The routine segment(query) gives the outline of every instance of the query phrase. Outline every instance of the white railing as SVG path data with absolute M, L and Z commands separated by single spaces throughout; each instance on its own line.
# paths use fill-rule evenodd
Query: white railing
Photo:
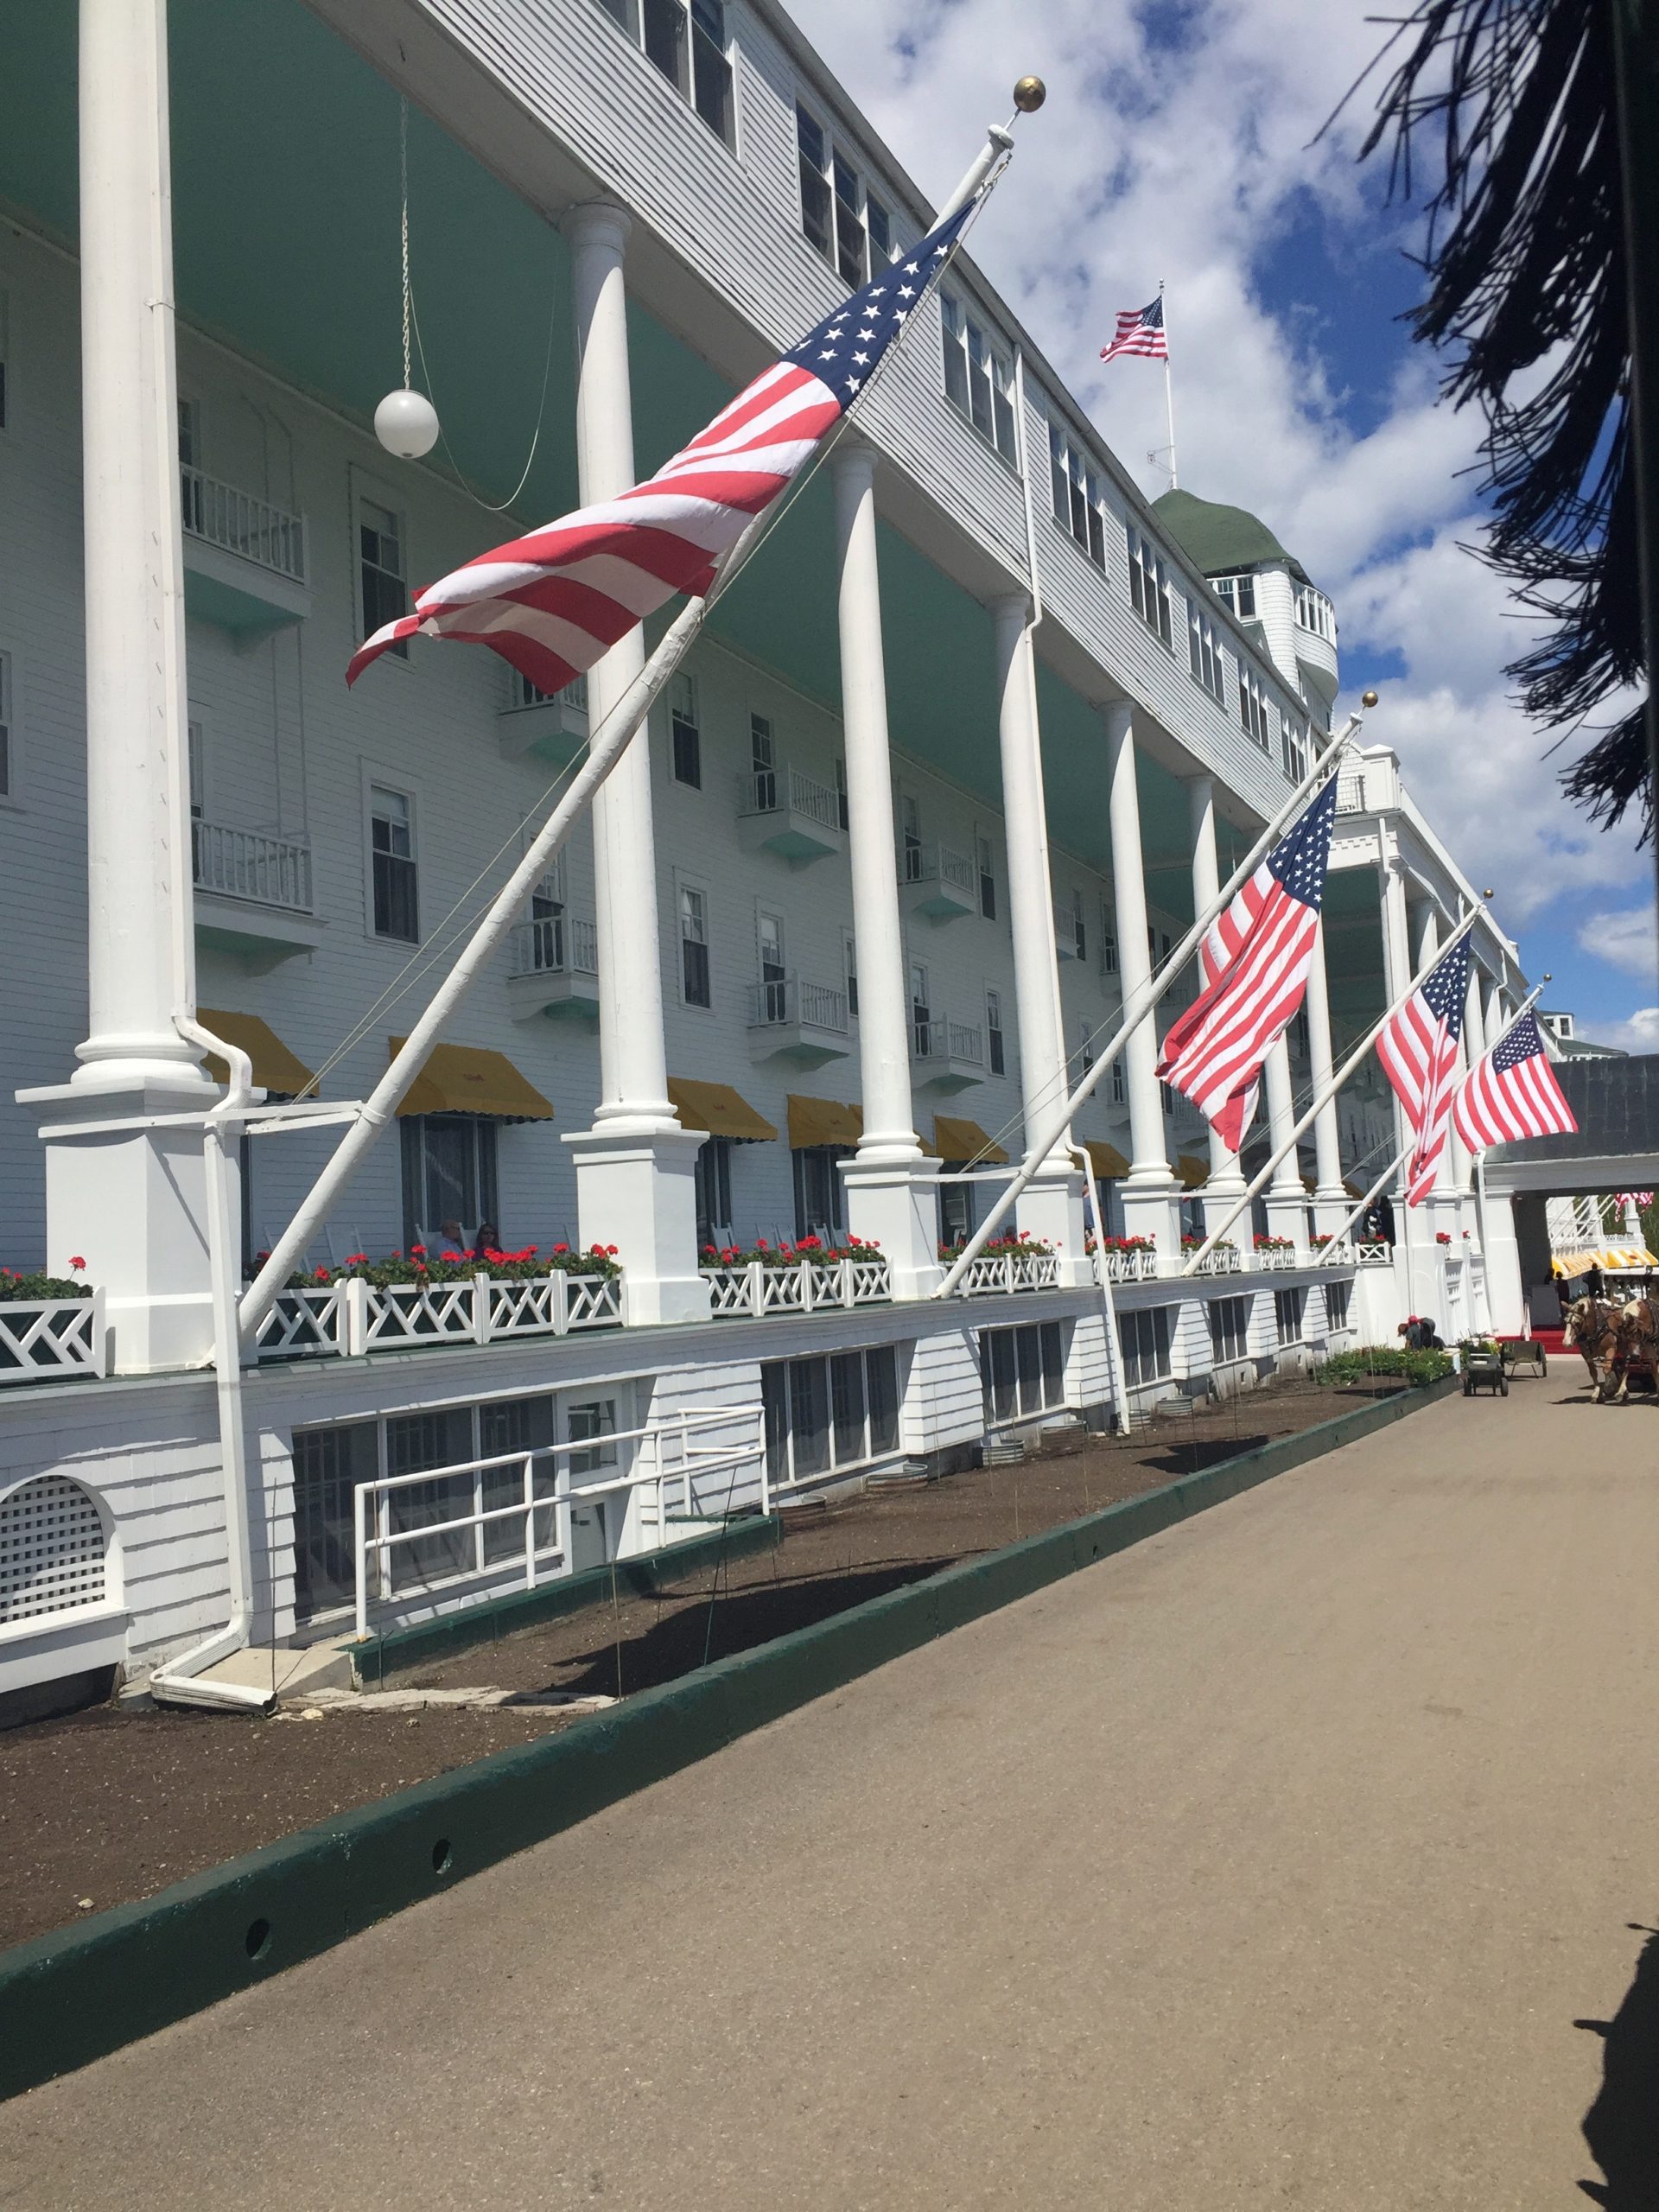
M 257 1352 L 261 1363 L 321 1355 L 360 1356 L 377 1351 L 469 1343 L 485 1344 L 526 1336 L 563 1335 L 582 1329 L 618 1326 L 621 1322 L 621 1279 L 556 1272 L 525 1279 L 498 1279 L 481 1274 L 437 1284 L 375 1285 L 353 1276 L 332 1286 L 281 1292 L 259 1331 Z
M 105 1375 L 108 1369 L 104 1289 L 97 1287 L 89 1298 L 0 1303 L 0 1386 Z
M 307 580 L 305 520 L 185 464 L 181 465 L 181 524 L 187 534 L 238 556 L 301 585 Z
M 731 1468 L 733 1474 L 750 1461 L 758 1465 L 761 1512 L 770 1511 L 762 1406 L 749 1402 L 728 1408 L 684 1412 L 663 1422 L 358 1484 L 353 1492 L 356 1633 L 366 1637 L 371 1596 L 385 1603 L 498 1572 L 521 1557 L 525 1588 L 534 1588 L 550 1564 L 569 1560 L 572 1508 L 644 1489 L 651 1510 L 641 1514 L 640 1550 L 657 1548 L 666 1538 L 671 1491 L 677 1483 L 680 1512 L 686 1520 L 705 1516 L 697 1479 Z M 464 1488 L 467 1508 L 438 1518 L 444 1499 L 434 1500 L 434 1517 L 407 1528 L 395 1528 L 392 1499 L 398 1494 L 438 1484 Z M 422 1561 L 400 1587 L 393 1554 L 421 1542 L 448 1554 L 438 1562 Z M 696 1441 L 710 1429 L 753 1425 L 753 1437 L 730 1447 Z M 591 1474 L 623 1445 L 633 1447 L 614 1477 L 573 1484 L 572 1476 Z M 517 1522 L 516 1541 L 493 1548 L 490 1531 L 511 1535 Z M 509 1503 L 490 1505 L 486 1498 L 513 1491 Z M 707 1515 L 720 1518 L 721 1504 L 709 1499 Z M 572 1468 L 578 1455 L 588 1464 Z
M 771 1267 L 758 1262 L 702 1270 L 711 1289 L 711 1311 L 715 1318 L 745 1316 L 762 1317 L 777 1312 L 807 1312 L 830 1307 L 845 1308 L 887 1301 L 891 1294 L 889 1268 L 885 1258 L 847 1259 L 827 1263 L 804 1262 L 791 1266 Z
M 510 972 L 514 977 L 543 974 L 598 976 L 596 923 L 568 914 L 538 918 L 517 925 L 511 933 Z
M 1235 1249 L 1218 1247 L 1208 1253 L 1194 1269 L 1194 1275 L 1201 1278 L 1236 1274 L 1242 1271 L 1242 1255 Z
M 308 915 L 314 910 L 309 846 L 296 841 L 231 828 L 199 818 L 191 819 L 193 879 L 195 887 L 216 894 Z
M 1358 1266 L 1392 1266 L 1394 1255 L 1393 1249 L 1387 1242 L 1366 1240 L 1360 1243 L 1356 1249 L 1356 1262 Z
M 907 843 L 903 849 L 900 874 L 903 883 L 912 886 L 935 880 L 949 884 L 970 902 L 977 896 L 974 859 L 938 840 L 929 842 Z
M 749 986 L 749 1027 L 798 1025 L 845 1035 L 848 1029 L 848 1012 L 845 995 L 834 988 L 790 976 Z
M 982 1255 L 970 1264 L 960 1286 L 960 1294 L 968 1297 L 1001 1293 L 1033 1291 L 1058 1287 L 1058 1260 L 1053 1253 Z
M 811 820 L 822 828 L 839 833 L 841 827 L 841 796 L 836 789 L 784 762 L 769 768 L 756 769 L 741 778 L 740 813 L 747 816 L 770 815 L 786 810 Z
M 962 1062 L 976 1068 L 984 1066 L 983 1032 L 980 1027 L 941 1017 L 921 1020 L 912 1018 L 912 1056 L 919 1061 L 944 1060 Z
M 1341 770 L 1338 773 L 1337 810 L 1338 815 L 1363 813 L 1366 810 L 1365 778 L 1363 767 L 1356 766 Z
M 584 715 L 588 714 L 588 692 L 586 675 L 579 675 L 556 694 L 547 694 L 520 671 L 512 669 L 509 676 L 509 712 L 528 710 L 553 704 Z
M 1126 1283 L 1155 1279 L 1159 1272 L 1159 1255 L 1154 1248 L 1142 1249 L 1107 1251 L 1104 1255 L 1106 1278 L 1113 1283 Z
M 1268 1272 L 1290 1271 L 1311 1264 L 1307 1257 L 1300 1254 L 1294 1245 L 1281 1249 L 1255 1249 L 1251 1254 L 1252 1264 L 1256 1270 Z

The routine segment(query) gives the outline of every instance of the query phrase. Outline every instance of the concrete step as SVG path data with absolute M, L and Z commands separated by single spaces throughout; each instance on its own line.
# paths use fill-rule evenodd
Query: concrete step
M 270 1691 L 281 1700 L 292 1700 L 323 1688 L 350 1690 L 353 1680 L 348 1648 L 352 1638 L 343 1637 L 301 1648 L 251 1646 L 232 1655 L 204 1671 L 199 1679 Z

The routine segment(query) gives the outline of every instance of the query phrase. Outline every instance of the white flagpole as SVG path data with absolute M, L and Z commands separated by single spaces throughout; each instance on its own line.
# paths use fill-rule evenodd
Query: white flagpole
M 1172 490 L 1179 488 L 1173 397 L 1173 377 L 1169 350 L 1167 310 L 1165 305 L 1162 318 L 1165 347 L 1165 366 L 1169 463 Z M 1160 305 L 1165 302 L 1165 282 L 1160 279 L 1159 291 Z
M 1316 1092 L 1313 1101 L 1287 1135 L 1247 1187 L 1224 1220 L 1209 1236 L 1181 1269 L 1182 1276 L 1190 1276 L 1264 1187 L 1281 1162 L 1294 1151 L 1298 1141 L 1369 1054 L 1379 1036 L 1457 944 L 1472 930 L 1483 912 L 1478 905 L 1466 914 L 1443 944 L 1437 947 L 1431 959 L 1387 1009 L 1344 1063 Z
M 967 1269 L 1040 1167 L 1064 1138 L 1074 1116 L 1119 1057 L 1132 1035 L 1150 1015 L 1210 929 L 1316 787 L 1335 771 L 1344 751 L 1356 740 L 1363 715 L 1357 711 L 1304 778 L 1209 905 L 1205 907 L 1160 968 L 1125 1001 L 1121 1026 L 1058 1111 L 1053 1123 L 1037 1141 L 1027 1129 L 1026 1158 L 931 1297 L 950 1296 Z

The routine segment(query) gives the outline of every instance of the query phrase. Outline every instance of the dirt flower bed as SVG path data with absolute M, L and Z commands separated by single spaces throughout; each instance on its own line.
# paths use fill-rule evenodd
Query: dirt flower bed
M 790 1506 L 776 1548 L 701 1570 L 648 1599 L 626 1596 L 404 1675 L 397 1686 L 630 1695 L 972 1558 L 1333 1417 L 1357 1399 L 1392 1395 L 1398 1384 L 1376 1379 L 1338 1390 L 1298 1381 L 1275 1382 L 1219 1405 L 1166 1411 L 1127 1440 L 1058 1433 L 1022 1464 Z M 205 1868 L 468 1762 L 572 1724 L 557 1712 L 516 1707 L 485 1712 L 444 1707 L 409 1713 L 347 1712 L 310 1719 L 100 1709 L 0 1733 L 0 1948 L 107 1907 L 143 1898 Z

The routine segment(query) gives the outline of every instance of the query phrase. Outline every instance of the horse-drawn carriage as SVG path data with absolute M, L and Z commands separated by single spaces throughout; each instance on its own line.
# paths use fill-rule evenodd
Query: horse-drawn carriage
M 1563 1349 L 1576 1349 L 1585 1361 L 1597 1402 L 1626 1403 L 1631 1379 L 1642 1378 L 1649 1389 L 1659 1390 L 1659 1299 L 1650 1278 L 1641 1293 L 1621 1300 L 1589 1294 L 1576 1300 L 1567 1312 Z

